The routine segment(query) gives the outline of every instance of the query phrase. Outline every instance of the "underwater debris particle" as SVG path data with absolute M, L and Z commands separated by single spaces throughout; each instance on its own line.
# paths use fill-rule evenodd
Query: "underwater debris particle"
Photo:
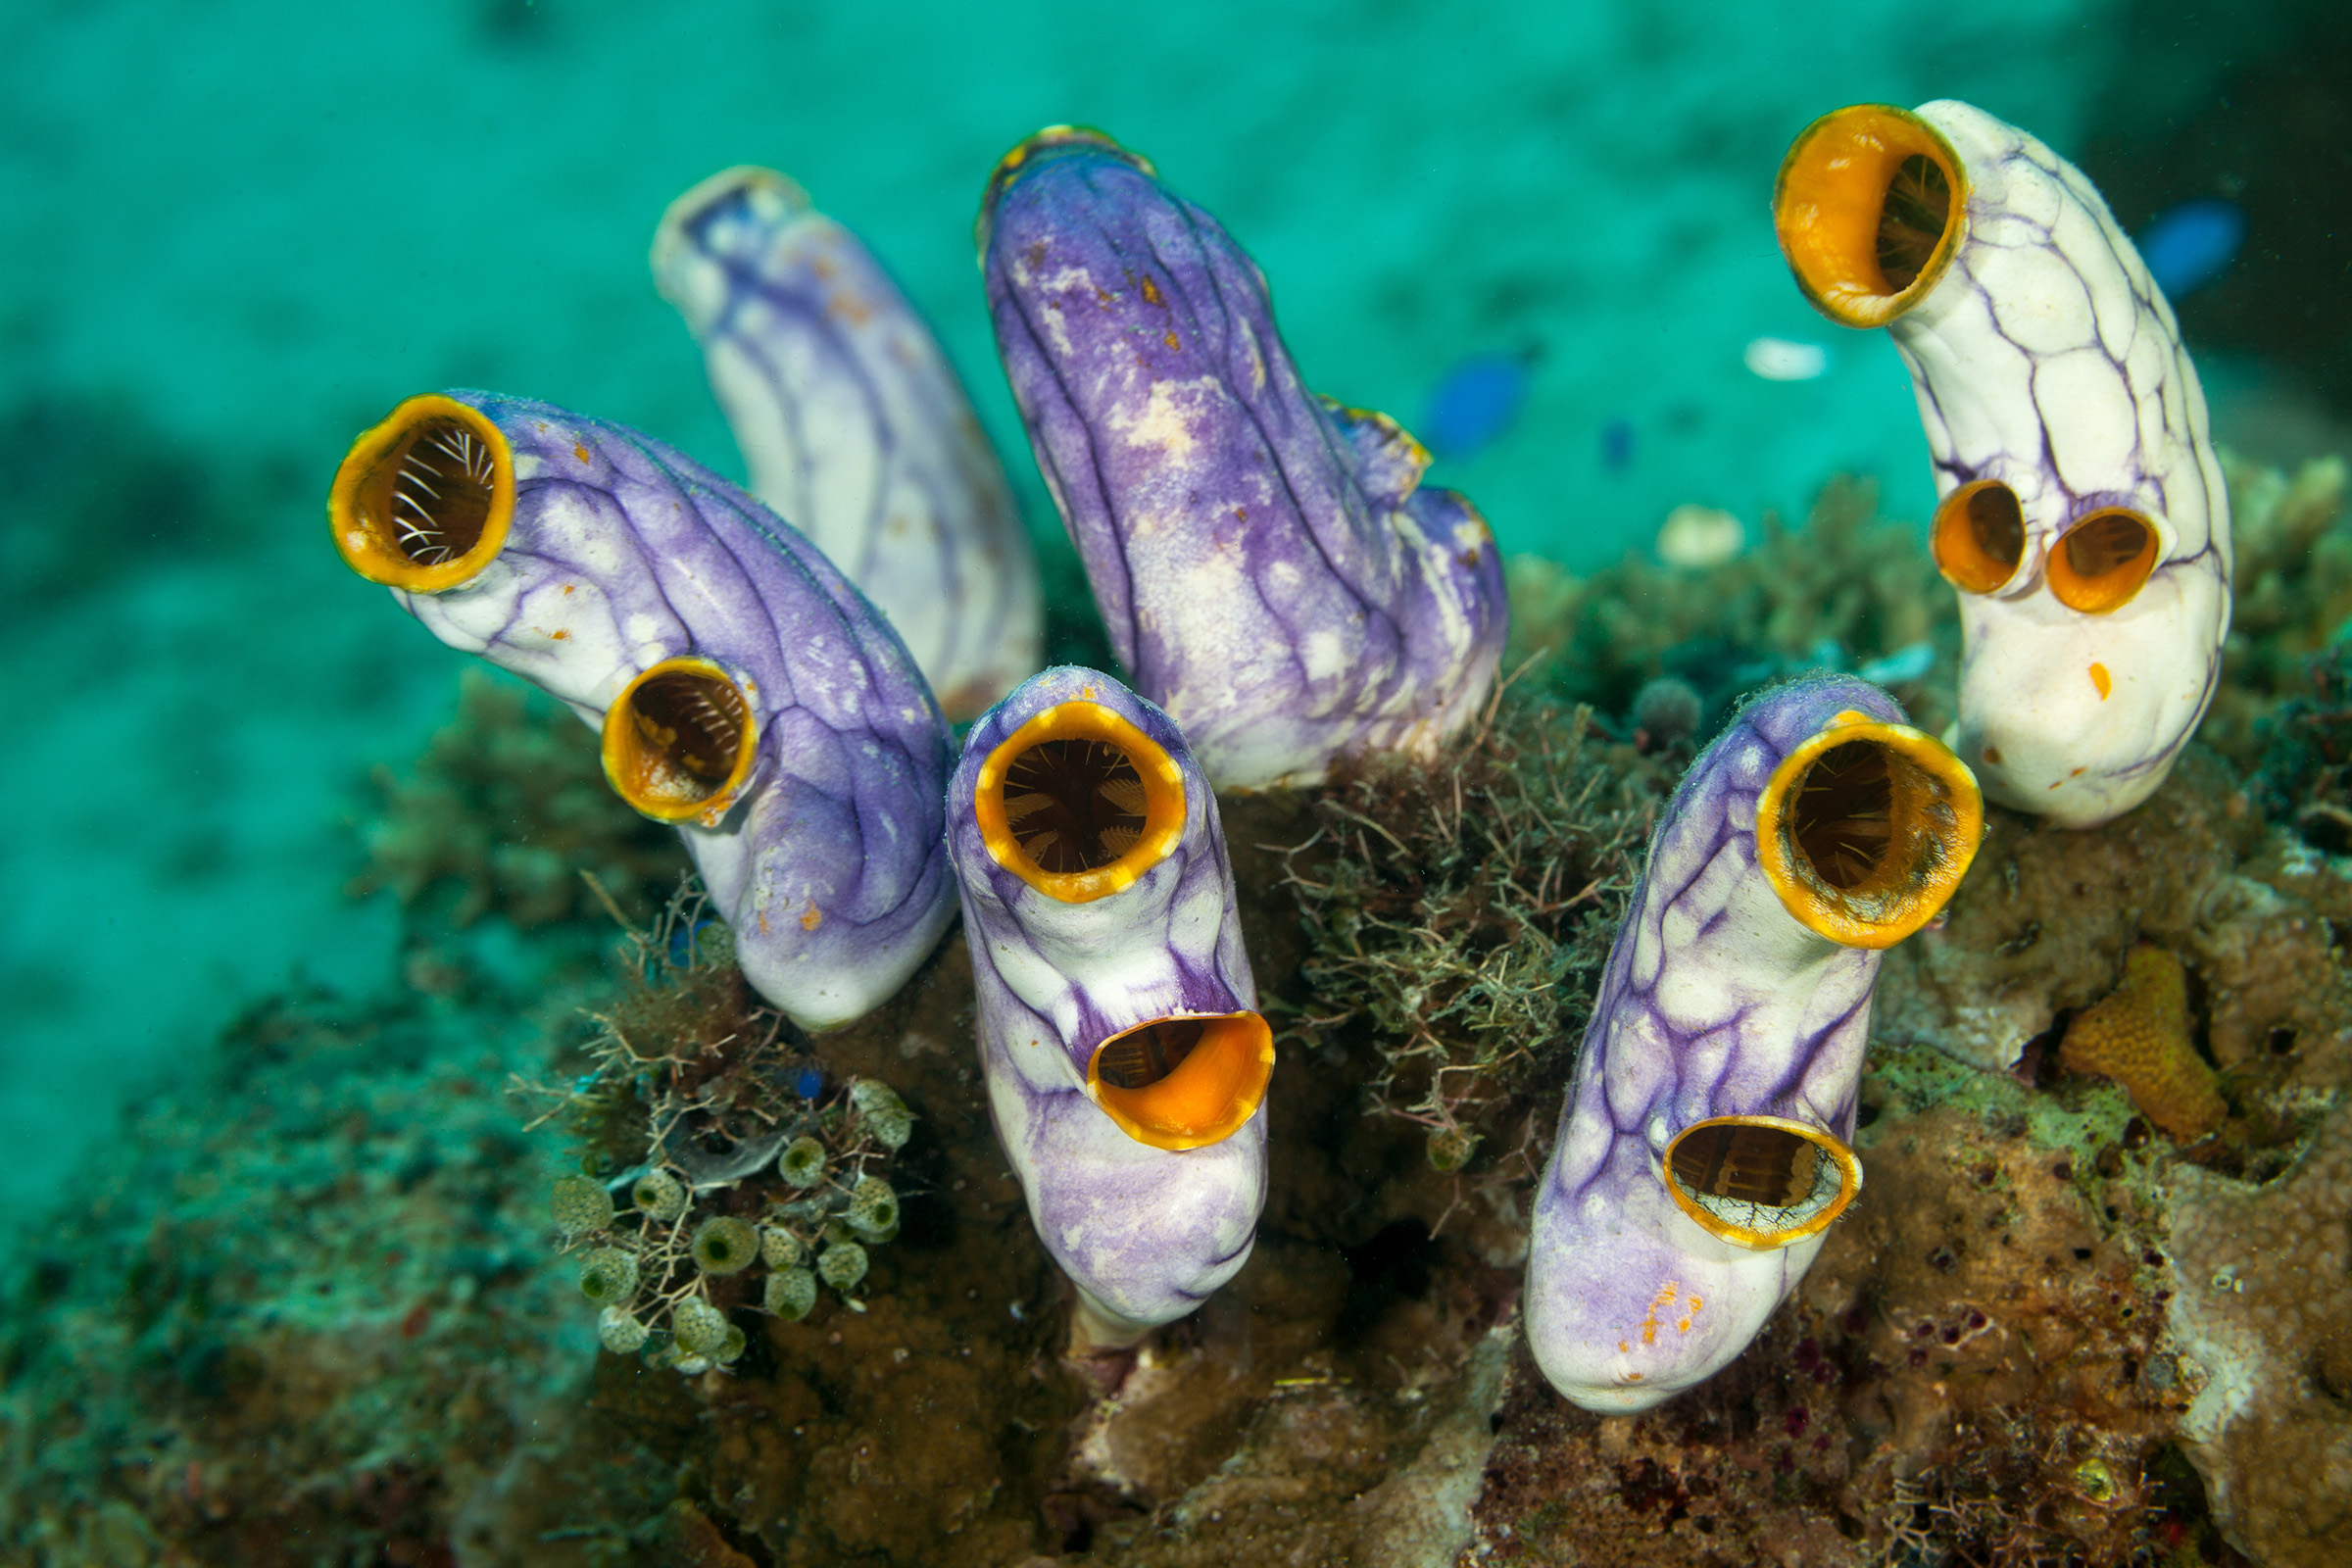
M 2228 1112 L 2212 1070 L 2195 1053 L 2188 1034 L 2185 975 L 2180 959 L 2164 949 L 2142 944 L 2128 956 L 2124 984 L 2072 1021 L 2060 1049 L 2060 1064 L 2070 1071 L 2107 1076 L 2122 1085 L 2143 1116 L 2180 1142 L 2193 1142 L 2218 1129 Z

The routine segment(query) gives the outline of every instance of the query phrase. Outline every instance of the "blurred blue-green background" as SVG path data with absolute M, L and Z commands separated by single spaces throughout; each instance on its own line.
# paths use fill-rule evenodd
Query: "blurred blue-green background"
M 1775 249 L 1767 204 L 1780 153 L 1811 117 L 1850 101 L 1968 98 L 2086 162 L 2130 226 L 2198 194 L 2243 201 L 2252 224 L 2242 276 L 2218 284 L 2202 354 L 2224 435 L 2283 460 L 2340 438 L 2341 318 L 2279 325 L 2264 299 L 2346 291 L 2343 277 L 2276 276 L 2329 220 L 2310 180 L 2266 208 L 2268 139 L 2242 85 L 2333 24 L 2324 7 L 2248 6 L 2221 15 L 2122 0 L 1904 0 L 1865 9 L 1806 5 L 1254 3 L 850 7 L 728 0 L 432 0 L 366 10 L 275 0 L 0 0 L 0 606 L 8 614 L 7 923 L 0 935 L 0 1135 L 38 1190 L 136 1086 L 193 1060 L 239 999 L 302 971 L 344 986 L 391 984 L 395 921 L 387 897 L 345 899 L 368 768 L 410 760 L 449 709 L 460 664 L 328 549 L 319 502 L 345 444 L 402 395 L 457 383 L 526 393 L 636 425 L 740 475 L 690 339 L 647 280 L 644 250 L 668 199 L 727 164 L 782 168 L 875 248 L 939 329 L 1011 467 L 1035 531 L 1056 530 L 997 368 L 970 240 L 979 186 L 1002 150 L 1046 122 L 1092 122 L 1145 153 L 1256 255 L 1309 383 L 1415 424 L 1433 385 L 1468 354 L 1542 348 L 1519 420 L 1487 450 L 1437 474 L 1476 499 L 1506 546 L 1590 568 L 1645 544 L 1676 504 L 1796 514 L 1834 471 L 1875 475 L 1888 511 L 1917 518 L 1933 495 L 1907 382 L 1884 338 L 1829 328 L 1797 297 Z M 1826 349 L 1818 378 L 1764 380 L 1741 358 L 1759 336 Z

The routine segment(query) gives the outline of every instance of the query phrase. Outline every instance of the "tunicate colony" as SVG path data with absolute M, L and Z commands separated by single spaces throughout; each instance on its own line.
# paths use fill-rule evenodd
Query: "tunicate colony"
M 1265 1199 L 1273 1033 L 1257 1007 L 1214 790 L 1314 785 L 1348 758 L 1438 756 L 1494 692 L 1506 619 L 1500 564 L 1489 526 L 1464 497 L 1420 483 L 1430 454 L 1394 420 L 1308 393 L 1280 337 L 1263 275 L 1216 220 L 1103 134 L 1054 126 L 1015 146 L 986 181 L 977 243 L 1000 353 L 1035 455 L 1128 678 L 1039 663 L 1042 596 L 1004 476 L 933 337 L 868 252 L 778 173 L 727 170 L 673 203 L 653 247 L 657 280 L 689 324 L 753 475 L 756 498 L 655 440 L 553 406 L 470 390 L 410 398 L 352 447 L 329 500 L 337 549 L 443 640 L 540 684 L 602 733 L 608 778 L 631 807 L 679 828 L 750 984 L 805 1031 L 848 1023 L 888 998 L 938 944 L 959 903 L 978 994 L 976 1040 L 996 1127 L 1043 1243 L 1076 1287 L 1072 1351 L 1114 1351 L 1191 1311 L 1244 1265 Z M 1940 493 L 1933 551 L 1961 597 L 1966 635 L 1958 721 L 1942 741 L 1917 731 L 1884 691 L 1855 677 L 1808 677 L 1758 696 L 1699 757 L 1665 809 L 1607 969 L 1535 1207 L 1524 1312 L 1538 1364 L 1568 1398 L 1600 1410 L 1642 1409 L 1727 1365 L 1787 1295 L 1864 1180 L 1850 1138 L 1880 952 L 1935 918 L 1970 864 L 1987 798 L 2080 827 L 2128 811 L 2159 783 L 2212 698 L 2229 612 L 2230 521 L 2201 394 L 2167 302 L 2088 181 L 2035 139 L 1962 103 L 1839 110 L 1797 138 L 1775 191 L 1778 234 L 1802 291 L 1837 322 L 1888 329 L 1915 378 Z M 709 1285 L 756 1269 L 760 1310 L 799 1320 L 827 1286 L 851 1301 L 900 1218 L 886 1165 L 915 1122 L 887 1085 L 867 1078 L 754 1151 L 779 1194 L 758 1214 L 729 1199 L 744 1172 L 697 1170 L 655 1148 L 635 1170 L 560 1179 L 550 1208 L 607 1348 L 699 1374 L 732 1363 L 747 1342 Z M 1644 746 L 1678 745 L 1697 721 L 1690 689 L 1659 682 L 1639 705 Z M 957 757 L 946 719 L 977 715 Z

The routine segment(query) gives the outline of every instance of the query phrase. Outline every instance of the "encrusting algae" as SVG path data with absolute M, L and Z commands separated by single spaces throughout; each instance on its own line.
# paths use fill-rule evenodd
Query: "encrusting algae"
M 2211 1067 L 2197 1055 L 2190 1038 L 2185 972 L 2179 958 L 2163 948 L 2142 944 L 2129 954 L 2124 981 L 2115 992 L 2075 1018 L 2064 1036 L 2058 1061 L 2068 1071 L 2105 1076 L 2121 1084 L 2150 1122 L 2181 1143 L 2195 1142 L 2218 1129 L 2229 1111 Z

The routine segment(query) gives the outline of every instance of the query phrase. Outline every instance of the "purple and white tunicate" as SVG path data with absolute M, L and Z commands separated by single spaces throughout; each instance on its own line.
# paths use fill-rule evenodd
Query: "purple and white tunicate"
M 631 807 L 679 827 L 753 986 L 795 1020 L 812 1029 L 854 1020 L 892 994 L 942 936 L 954 906 L 941 804 L 950 734 L 918 669 L 892 629 L 823 555 L 742 491 L 667 447 L 618 425 L 521 399 L 463 390 L 409 399 L 355 443 L 336 476 L 328 510 L 337 547 L 356 571 L 380 584 L 442 641 L 535 682 L 603 732 L 606 773 Z
M 1775 204 L 1780 240 L 1802 289 L 1827 316 L 1849 326 L 1886 325 L 1912 373 L 1941 499 L 1932 530 L 1935 558 L 1961 597 L 1963 662 L 1955 743 L 1996 802 L 2073 826 L 2093 826 L 2132 808 L 2157 788 L 2204 712 L 2218 684 L 2230 612 L 2231 546 L 2225 480 L 2209 440 L 2206 403 L 2169 304 L 2090 181 L 2037 139 L 1965 103 L 1938 100 L 1912 111 L 1863 104 L 1826 116 L 1798 137 L 1782 169 Z
M 1247 1261 L 1266 1191 L 1265 1092 L 1275 1054 L 1246 956 L 1216 799 L 1170 717 L 1103 673 L 1063 665 L 1035 676 L 974 725 L 949 788 L 949 842 L 962 901 L 977 994 L 978 1041 L 995 1123 L 1044 1244 L 1080 1292 L 1074 1343 L 1087 1350 L 1122 1346 L 1192 1311 Z
M 1002 467 L 936 338 L 880 266 L 849 228 L 813 210 L 798 184 L 766 169 L 734 168 L 701 181 L 668 208 L 651 251 L 655 279 L 703 346 L 712 388 L 747 461 L 753 492 L 817 545 L 882 612 L 905 640 L 952 719 L 969 718 L 1002 697 L 1042 663 L 1043 609 L 1037 566 Z
M 1639 1411 L 1714 1374 L 1740 1353 L 1810 1264 L 1826 1230 L 1860 1188 L 1861 1168 L 1850 1144 L 1880 951 L 1931 920 L 1957 887 L 1982 834 L 1982 804 L 1972 774 L 1938 742 L 1904 724 L 1901 709 L 1879 689 L 1845 675 L 1798 680 L 1751 702 L 1688 771 L 1652 838 L 1648 862 L 1609 957 L 1559 1134 L 1535 1201 L 1526 1298 L 1527 1330 L 1537 1362 L 1565 1396 L 1591 1410 Z
M 1173 716 L 1218 786 L 1315 782 L 1338 757 L 1362 750 L 1429 751 L 1457 728 L 1491 691 L 1506 627 L 1501 566 L 1487 524 L 1460 495 L 1419 485 L 1429 455 L 1391 419 L 1321 401 L 1306 390 L 1280 339 L 1262 275 L 1213 217 L 1168 190 L 1148 163 L 1098 134 L 1059 127 L 1033 137 L 1004 158 L 988 186 L 981 221 L 985 280 L 1004 363 L 1044 474 L 1083 562 L 1114 650 L 1142 693 Z

